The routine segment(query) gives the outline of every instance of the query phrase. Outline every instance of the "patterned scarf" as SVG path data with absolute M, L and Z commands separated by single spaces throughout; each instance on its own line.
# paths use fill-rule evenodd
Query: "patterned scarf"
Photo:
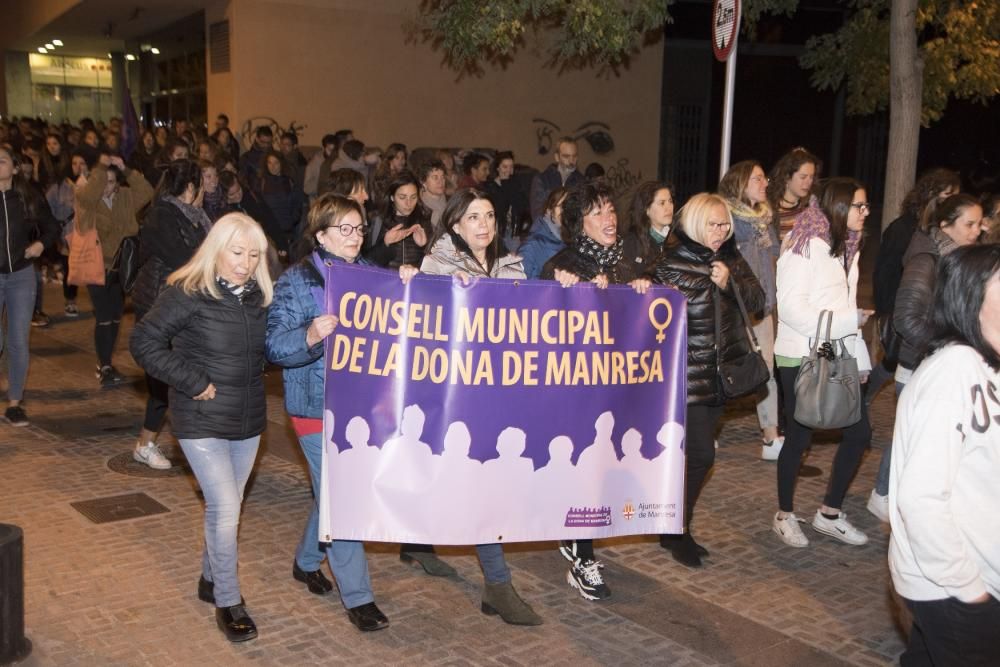
M 189 222 L 193 225 L 202 227 L 207 234 L 211 230 L 212 223 L 202 208 L 186 203 L 171 195 L 162 195 L 163 200 L 172 204 L 178 208 Z
M 749 224 L 753 230 L 756 245 L 761 248 L 770 248 L 773 244 L 770 229 L 772 225 L 773 214 L 769 205 L 765 202 L 756 209 L 739 200 L 726 198 L 727 203 L 733 216 Z
M 783 246 L 796 254 L 809 258 L 809 243 L 814 238 L 819 238 L 832 246 L 829 222 L 819 206 L 816 196 L 810 196 L 809 204 L 796 217 L 792 229 L 786 237 Z M 860 231 L 849 230 L 845 248 L 844 262 L 845 266 L 845 271 L 849 271 L 852 262 L 859 249 L 862 236 Z
M 623 256 L 623 238 L 618 238 L 615 244 L 609 247 L 604 246 L 584 234 L 581 234 L 576 237 L 575 246 L 576 250 L 581 254 L 590 257 L 595 260 L 599 267 L 601 272 L 613 267 L 620 262 Z
M 251 293 L 256 286 L 255 282 L 251 277 L 247 282 L 242 285 L 237 285 L 218 275 L 216 279 L 220 286 L 234 295 L 242 305 L 247 294 Z

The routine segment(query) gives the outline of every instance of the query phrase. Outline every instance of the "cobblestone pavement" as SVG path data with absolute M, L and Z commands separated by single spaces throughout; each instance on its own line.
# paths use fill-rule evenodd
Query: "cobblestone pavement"
M 451 579 L 433 579 L 400 563 L 394 545 L 369 544 L 370 566 L 377 602 L 393 623 L 388 630 L 362 635 L 350 625 L 336 596 L 313 597 L 290 576 L 293 554 L 311 499 L 303 465 L 292 447 L 279 396 L 271 396 L 265 447 L 247 495 L 241 528 L 240 561 L 242 588 L 261 633 L 258 641 L 229 645 L 215 626 L 212 608 L 196 599 L 203 512 L 191 474 L 138 477 L 111 471 L 108 461 L 132 448 L 144 405 L 141 375 L 125 349 L 130 318 L 125 323 L 115 364 L 134 382 L 112 390 L 97 389 L 91 342 L 93 321 L 88 312 L 76 322 L 57 319 L 50 328 L 32 331 L 32 362 L 25 403 L 32 425 L 18 429 L 0 423 L 0 521 L 21 526 L 25 533 L 26 633 L 35 646 L 25 665 L 201 665 L 416 664 L 819 665 L 891 663 L 903 647 L 897 604 L 891 594 L 886 563 L 887 529 L 863 509 L 881 452 L 891 433 L 892 391 L 883 391 L 873 408 L 874 444 L 851 489 L 845 510 L 871 540 L 865 547 L 850 547 L 806 530 L 813 543 L 808 549 L 785 548 L 769 530 L 776 504 L 774 464 L 760 461 L 755 419 L 746 409 L 731 408 L 721 432 L 717 466 L 696 512 L 695 534 L 713 553 L 702 570 L 690 570 L 675 563 L 650 537 L 597 542 L 597 549 L 614 596 L 604 604 L 584 601 L 565 584 L 565 563 L 550 544 L 511 545 L 508 550 L 517 589 L 547 621 L 540 628 L 515 628 L 478 612 L 482 576 L 471 549 L 440 549 L 460 575 Z M 141 491 L 170 509 L 168 513 L 97 525 L 72 508 L 71 502 Z M 820 503 L 827 476 L 801 479 L 797 494 L 799 513 L 808 517 Z M 815 445 L 808 461 L 828 473 L 834 449 L 831 436 Z M 51 286 L 46 296 L 51 313 L 62 300 Z M 180 460 L 179 448 L 169 443 L 167 455 Z

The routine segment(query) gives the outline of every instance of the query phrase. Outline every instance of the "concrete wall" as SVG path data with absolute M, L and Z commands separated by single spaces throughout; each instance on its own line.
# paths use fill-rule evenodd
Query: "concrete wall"
M 33 115 L 31 72 L 29 62 L 29 54 L 21 51 L 7 51 L 4 58 L 4 79 L 6 92 L 5 105 L 6 114 L 10 116 L 29 116 Z
M 273 118 L 283 127 L 294 121 L 305 125 L 303 144 L 318 144 L 322 135 L 348 126 L 366 143 L 384 146 L 398 140 L 412 148 L 423 146 L 493 147 L 513 150 L 519 162 L 542 168 L 552 161 L 549 141 L 561 135 L 585 132 L 587 122 L 605 123 L 609 129 L 590 126 L 590 130 L 601 130 L 613 141 L 614 149 L 600 155 L 584 140 L 580 142 L 581 168 L 594 159 L 604 164 L 619 191 L 641 179 L 656 177 L 663 40 L 639 53 L 618 75 L 587 70 L 561 73 L 546 64 L 547 50 L 534 39 L 505 68 L 489 67 L 483 76 L 460 76 L 443 65 L 443 55 L 421 40 L 409 40 L 403 24 L 414 18 L 418 0 L 232 0 L 205 18 L 210 23 L 224 16 L 230 19 L 232 72 L 225 75 L 208 75 L 208 118 L 225 111 L 237 129 Z

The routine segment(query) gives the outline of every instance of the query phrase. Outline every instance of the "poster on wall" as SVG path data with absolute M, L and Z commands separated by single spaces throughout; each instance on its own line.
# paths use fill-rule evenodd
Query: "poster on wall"
M 472 280 L 467 286 L 455 278 L 419 275 L 404 287 L 395 272 L 337 263 L 327 268 L 325 305 L 340 321 L 326 342 L 324 455 L 319 538 L 439 544 L 466 544 L 605 537 L 637 534 L 680 533 L 682 526 L 686 384 L 686 313 L 684 297 L 671 288 L 653 287 L 643 296 L 626 286 L 564 288 L 551 281 Z

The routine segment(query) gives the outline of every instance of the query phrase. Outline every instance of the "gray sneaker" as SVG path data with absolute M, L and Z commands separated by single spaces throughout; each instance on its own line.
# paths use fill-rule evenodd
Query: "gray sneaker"
M 148 442 L 144 445 L 137 444 L 133 452 L 133 459 L 154 469 L 161 470 L 171 469 L 172 465 L 162 452 L 156 443 Z

